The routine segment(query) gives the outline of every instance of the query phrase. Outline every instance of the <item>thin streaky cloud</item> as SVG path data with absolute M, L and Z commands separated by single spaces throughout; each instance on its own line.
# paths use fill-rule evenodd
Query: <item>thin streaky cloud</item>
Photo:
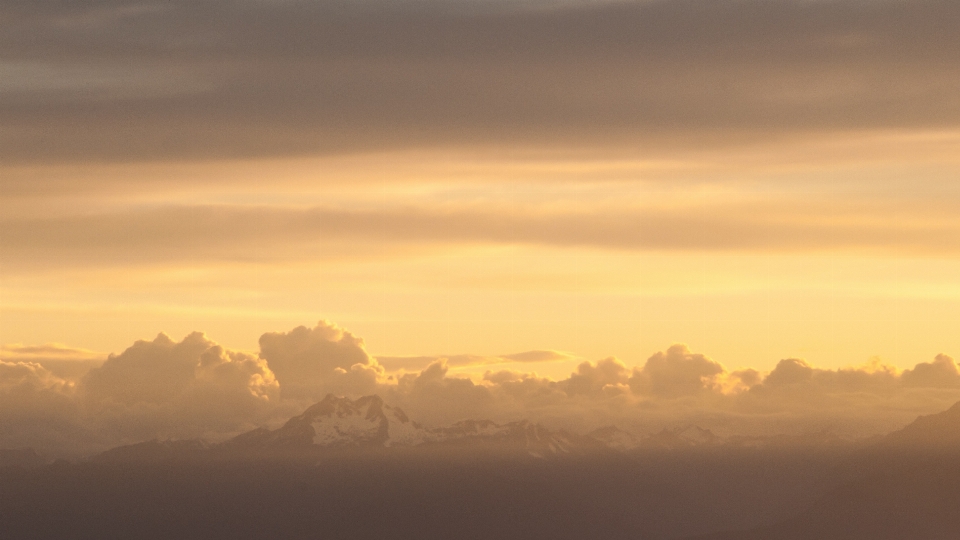
M 350 251 L 359 255 L 374 245 L 423 246 L 504 244 L 585 247 L 620 250 L 708 250 L 782 252 L 859 249 L 881 253 L 954 254 L 960 251 L 960 223 L 950 215 L 923 215 L 894 208 L 862 210 L 840 206 L 838 214 L 829 212 L 830 206 L 808 209 L 761 203 L 756 204 L 683 207 L 522 212 L 509 209 L 469 209 L 399 208 L 353 211 L 329 208 L 295 209 L 223 206 L 166 207 L 135 211 L 60 218 L 0 219 L 9 268 L 38 264 L 79 265 L 144 264 L 169 261 L 228 260 L 264 261 L 323 256 L 324 251 L 307 248 L 331 244 L 330 256 Z

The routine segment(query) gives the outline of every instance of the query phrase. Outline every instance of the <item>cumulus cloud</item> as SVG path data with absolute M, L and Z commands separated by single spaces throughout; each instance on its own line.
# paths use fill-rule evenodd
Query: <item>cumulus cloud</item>
M 0 360 L 0 448 L 32 446 L 48 447 L 61 447 L 76 441 L 79 435 L 78 418 L 74 397 L 75 387 L 72 382 L 58 377 L 37 363 L 29 362 L 11 362 Z
M 752 390 L 772 392 L 807 392 L 850 393 L 867 392 L 880 393 L 894 390 L 902 381 L 896 369 L 876 361 L 860 367 L 842 368 L 835 370 L 818 369 L 810 365 L 804 360 L 792 358 L 781 360 L 777 365 L 763 380 L 761 384 L 755 385 Z
M 395 386 L 380 388 L 386 398 L 398 404 L 414 417 L 420 418 L 427 423 L 438 424 L 473 417 L 478 413 L 489 411 L 494 402 L 494 397 L 489 389 L 466 378 L 449 377 L 447 359 L 439 359 L 420 372 L 402 375 Z
M 31 362 L 12 362 L 0 360 L 0 397 L 11 400 L 10 405 L 17 405 L 18 399 L 30 399 L 34 396 L 47 393 L 52 394 L 66 394 L 72 392 L 74 384 L 56 376 L 39 364 Z
M 263 415 L 277 397 L 279 385 L 265 361 L 249 354 L 229 351 L 195 331 L 177 343 L 163 333 L 152 341 L 139 341 L 120 354 L 110 356 L 103 365 L 90 371 L 81 381 L 78 389 L 82 403 L 93 422 L 125 439 L 135 439 L 150 436 L 183 437 L 242 429 Z
M 199 363 L 200 355 L 213 345 L 201 333 L 193 333 L 178 344 L 164 334 L 158 335 L 152 342 L 140 340 L 119 355 L 111 355 L 103 366 L 90 372 L 84 380 L 83 389 L 87 399 L 98 402 L 111 401 L 126 405 L 142 402 L 151 403 L 165 403 L 180 395 L 195 378 L 195 371 Z
M 331 323 L 320 321 L 314 328 L 300 326 L 288 332 L 266 333 L 260 337 L 260 357 L 265 360 L 276 375 L 283 398 L 298 398 L 319 399 L 330 392 L 355 396 L 374 392 L 384 370 L 364 349 L 363 340 Z
M 901 377 L 904 385 L 911 387 L 960 388 L 960 372 L 954 359 L 944 354 L 938 354 L 932 362 L 922 363 L 917 364 L 912 370 L 905 370 Z
M 719 377 L 724 393 L 738 393 L 746 390 L 762 382 L 763 376 L 759 371 L 750 368 L 746 368 L 723 374 Z
M 490 358 L 474 355 L 453 355 L 463 361 L 514 362 L 508 369 L 491 369 L 475 379 L 453 374 L 448 358 L 433 359 L 419 370 L 385 378 L 383 367 L 366 352 L 362 339 L 335 325 L 321 320 L 316 326 L 263 334 L 259 356 L 226 349 L 198 332 L 175 341 L 162 333 L 151 341 L 138 341 L 119 354 L 114 354 L 78 381 L 63 378 L 35 362 L 0 360 L 0 446 L 36 446 L 45 450 L 93 449 L 153 438 L 222 438 L 256 426 L 281 422 L 328 393 L 353 396 L 378 394 L 423 424 L 444 425 L 468 418 L 507 421 L 524 418 L 582 432 L 612 423 L 641 431 L 694 423 L 723 432 L 786 433 L 839 427 L 862 434 L 893 430 L 919 414 L 937 412 L 960 398 L 960 368 L 945 354 L 901 372 L 876 358 L 858 367 L 823 369 L 797 358 L 782 359 L 769 374 L 748 368 L 729 370 L 716 361 L 679 343 L 655 354 L 635 368 L 614 357 L 580 363 L 569 376 L 556 381 L 524 370 L 518 360 L 547 361 L 561 356 L 546 350 Z M 42 347 L 18 346 L 23 354 L 46 354 Z
M 616 358 L 610 357 L 595 363 L 585 362 L 578 365 L 576 371 L 561 385 L 569 396 L 587 395 L 618 394 L 624 392 L 627 388 L 626 384 L 629 376 L 629 371 L 625 364 Z
M 483 380 L 489 383 L 499 392 L 501 396 L 510 398 L 516 403 L 521 403 L 525 407 L 536 408 L 558 403 L 568 396 L 564 389 L 562 384 L 547 378 L 540 377 L 535 373 L 523 372 L 512 370 L 501 370 L 496 372 L 489 371 L 484 374 Z
M 629 381 L 630 386 L 636 393 L 664 397 L 676 397 L 694 395 L 715 388 L 717 383 L 717 377 L 725 371 L 721 365 L 700 354 L 691 353 L 684 344 L 672 345 L 666 352 L 659 352 L 648 359 L 642 369 L 635 370 Z

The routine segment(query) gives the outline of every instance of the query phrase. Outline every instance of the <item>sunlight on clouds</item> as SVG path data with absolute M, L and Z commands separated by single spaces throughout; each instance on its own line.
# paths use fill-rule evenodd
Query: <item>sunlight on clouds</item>
M 775 433 L 786 423 L 797 434 L 827 416 L 836 430 L 862 435 L 888 429 L 921 412 L 939 410 L 960 396 L 960 370 L 951 356 L 941 354 L 901 371 L 875 357 L 860 367 L 821 368 L 801 358 L 781 358 L 771 370 L 734 369 L 678 342 L 632 366 L 615 357 L 578 361 L 566 354 L 545 350 L 488 357 L 471 353 L 432 358 L 382 358 L 393 374 L 367 352 L 364 339 L 337 325 L 322 320 L 314 326 L 261 334 L 257 354 L 229 350 L 197 331 L 177 341 L 162 333 L 152 340 L 140 340 L 84 372 L 61 378 L 36 362 L 0 361 L 0 444 L 29 445 L 60 453 L 83 451 L 158 437 L 205 437 L 217 441 L 254 426 L 279 422 L 331 393 L 353 397 L 375 394 L 432 425 L 444 425 L 466 418 L 548 420 L 579 432 L 614 423 L 649 432 L 671 424 L 709 421 L 712 428 L 752 434 Z M 557 361 L 565 367 L 558 376 L 542 376 L 528 369 Z M 454 372 L 454 365 L 471 369 Z
M 932 354 L 958 346 L 952 329 L 960 319 L 955 277 L 960 271 L 951 259 L 875 259 L 847 256 L 711 255 L 656 253 L 630 255 L 576 250 L 522 250 L 515 247 L 461 251 L 459 256 L 429 255 L 413 258 L 273 266 L 236 264 L 209 266 L 202 272 L 121 269 L 64 271 L 50 274 L 7 276 L 0 294 L 3 333 L 31 343 L 49 341 L 53 331 L 60 341 L 80 343 L 97 350 L 114 350 L 134 336 L 163 329 L 176 335 L 202 326 L 243 351 L 257 348 L 251 336 L 268 326 L 279 330 L 323 312 L 371 337 L 377 355 L 445 355 L 465 348 L 490 357 L 509 351 L 557 348 L 592 358 L 614 353 L 632 364 L 648 356 L 665 341 L 686 341 L 732 363 L 763 367 L 778 356 L 805 355 L 822 365 L 839 366 L 878 354 L 905 368 L 919 350 Z
M 138 434 L 225 432 L 272 418 L 272 399 L 314 399 L 324 391 L 380 390 L 429 417 L 433 403 L 464 413 L 513 415 L 524 407 L 582 418 L 611 405 L 710 403 L 709 413 L 792 415 L 822 405 L 801 400 L 804 391 L 825 400 L 833 412 L 870 410 L 881 399 L 899 400 L 905 411 L 931 410 L 960 385 L 952 354 L 960 350 L 960 152 L 956 32 L 941 23 L 957 11 L 950 2 L 759 2 L 716 3 L 707 17 L 682 2 L 556 4 L 540 9 L 494 3 L 477 12 L 457 3 L 367 11 L 349 3 L 229 2 L 212 9 L 190 2 L 128 8 L 77 5 L 63 13 L 40 4 L 0 5 L 0 42 L 6 55 L 0 65 L 0 200 L 0 349 L 7 394 L 39 407 L 38 426 L 91 420 L 62 414 L 79 402 L 108 411 L 104 425 L 133 437 Z M 150 404 L 131 405 L 118 380 L 150 386 L 139 363 L 180 366 Z M 246 411 L 237 417 L 222 408 L 208 424 L 189 420 L 202 403 L 215 408 L 216 395 Z M 324 317 L 350 328 L 299 326 Z M 175 337 L 128 344 L 161 331 Z

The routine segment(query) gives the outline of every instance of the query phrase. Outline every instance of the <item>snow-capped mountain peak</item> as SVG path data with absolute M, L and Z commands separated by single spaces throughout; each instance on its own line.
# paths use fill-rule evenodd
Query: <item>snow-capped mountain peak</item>
M 312 432 L 311 444 L 318 446 L 376 446 L 417 445 L 428 439 L 428 433 L 422 426 L 410 420 L 401 409 L 385 404 L 381 398 L 375 395 L 362 397 L 355 400 L 328 395 L 324 400 L 308 408 L 304 413 L 290 421 L 283 429 L 296 423 L 299 430 L 308 426 Z
M 486 448 L 492 451 L 524 452 L 536 457 L 556 456 L 578 452 L 588 446 L 592 448 L 599 443 L 594 439 L 572 435 L 562 430 L 552 431 L 540 425 L 524 420 L 501 424 L 486 420 L 463 420 L 448 427 L 428 429 L 411 420 L 401 409 L 388 405 L 378 396 L 365 396 L 355 400 L 329 395 L 321 401 L 311 406 L 276 430 L 259 429 L 239 436 L 226 443 L 226 448 L 243 449 L 322 449 L 342 447 L 383 447 L 432 445 L 455 445 L 461 447 Z
M 615 450 L 621 451 L 627 451 L 632 450 L 640 446 L 642 442 L 640 438 L 615 426 L 606 426 L 597 429 L 589 433 L 588 436 L 598 441 Z

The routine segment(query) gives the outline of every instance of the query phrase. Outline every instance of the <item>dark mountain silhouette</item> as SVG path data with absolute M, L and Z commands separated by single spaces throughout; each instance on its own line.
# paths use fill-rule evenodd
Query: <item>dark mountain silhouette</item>
M 953 539 L 960 538 L 960 403 L 941 413 L 920 417 L 904 428 L 890 434 L 846 459 L 836 471 L 837 477 L 843 479 L 842 484 L 824 495 L 813 505 L 796 516 L 767 527 L 697 537 L 703 540 L 786 540 L 815 538 L 820 539 L 852 540 Z
M 882 442 L 883 447 L 906 450 L 913 449 L 927 451 L 934 450 L 953 451 L 960 450 L 960 401 L 944 412 L 919 417 L 912 423 L 900 430 L 889 434 Z
M 692 425 L 643 436 L 609 426 L 581 436 L 523 421 L 500 424 L 486 420 L 467 420 L 442 428 L 426 428 L 374 395 L 354 400 L 329 396 L 275 430 L 257 429 L 216 445 L 193 441 L 153 441 L 116 448 L 85 462 L 0 467 L 0 521 L 4 538 L 331 538 L 676 539 L 943 539 L 960 537 L 960 406 L 918 420 L 868 445 L 852 445 L 827 432 L 794 437 L 724 438 Z
M 116 463 L 160 462 L 175 457 L 182 459 L 201 456 L 210 447 L 205 443 L 198 440 L 189 440 L 167 441 L 152 440 L 145 442 L 117 447 L 104 452 L 92 458 L 93 462 Z
M 374 395 L 354 400 L 329 396 L 275 430 L 257 429 L 216 445 L 193 441 L 152 441 L 116 448 L 81 463 L 61 462 L 37 468 L 9 467 L 0 469 L 0 521 L 4 538 L 282 538 L 370 538 L 581 539 L 585 538 L 665 540 L 705 532 L 774 523 L 811 504 L 831 483 L 830 471 L 843 452 L 730 447 L 706 430 L 689 426 L 642 437 L 610 426 L 582 436 L 525 421 L 500 424 L 487 420 L 467 420 L 442 428 L 426 428 Z
M 38 467 L 49 463 L 49 459 L 44 456 L 32 448 L 24 448 L 20 449 L 0 449 L 0 467 Z

